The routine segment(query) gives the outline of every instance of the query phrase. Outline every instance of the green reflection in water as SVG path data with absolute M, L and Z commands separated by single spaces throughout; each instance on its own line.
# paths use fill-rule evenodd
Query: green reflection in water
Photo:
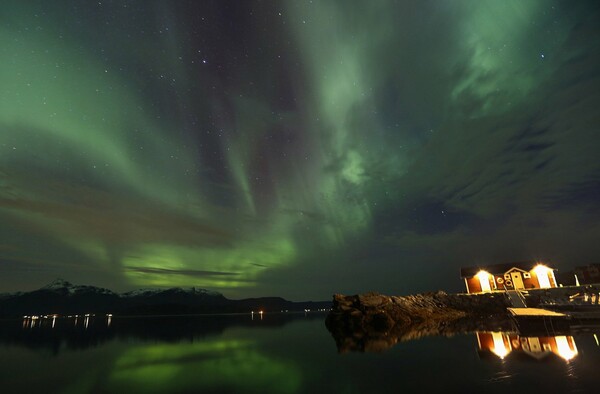
M 222 391 L 229 391 L 294 393 L 299 390 L 301 383 L 301 373 L 299 368 L 295 365 L 270 358 L 259 352 L 252 341 L 228 340 L 216 340 L 194 343 L 144 345 L 130 349 L 118 358 L 108 380 L 109 391 L 125 392 L 133 389 L 148 392 L 180 391 L 193 388 L 194 390 L 211 389 L 218 389 Z

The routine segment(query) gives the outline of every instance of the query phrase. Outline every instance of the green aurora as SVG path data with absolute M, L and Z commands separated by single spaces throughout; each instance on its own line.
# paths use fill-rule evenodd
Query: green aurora
M 200 286 L 235 297 L 278 294 L 290 298 L 328 299 L 332 292 L 378 291 L 400 293 L 461 286 L 457 272 L 460 265 L 548 257 L 564 268 L 598 259 L 600 185 L 599 136 L 600 63 L 597 2 L 517 1 L 396 2 L 296 1 L 283 2 L 5 1 L 0 14 L 0 267 L 0 289 L 9 291 L 37 287 L 57 277 L 123 290 L 143 286 Z

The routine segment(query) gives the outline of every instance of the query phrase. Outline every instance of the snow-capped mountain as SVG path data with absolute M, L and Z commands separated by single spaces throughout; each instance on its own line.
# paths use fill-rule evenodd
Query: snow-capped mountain
M 61 292 L 71 295 L 83 293 L 92 293 L 110 295 L 117 295 L 109 289 L 92 286 L 84 285 L 75 285 L 65 280 L 59 278 L 38 290 L 46 291 L 50 291 Z
M 211 297 L 223 297 L 222 293 L 201 288 L 196 287 L 178 288 L 180 287 L 166 288 L 144 288 L 122 293 L 116 293 L 108 289 L 104 288 L 86 285 L 74 285 L 70 282 L 60 278 L 55 280 L 39 289 L 41 291 L 50 291 L 63 293 L 71 295 L 85 293 L 92 293 L 118 296 L 124 298 L 149 297 L 164 294 L 174 294 Z
M 100 314 L 107 313 L 125 315 L 195 314 L 202 313 L 247 312 L 254 310 L 278 311 L 283 310 L 298 310 L 328 307 L 331 303 L 327 302 L 311 303 L 313 302 L 296 303 L 276 297 L 271 297 L 236 300 L 227 299 L 221 293 L 196 287 L 156 289 L 140 289 L 119 294 L 105 288 L 83 285 L 75 285 L 63 279 L 57 279 L 38 290 L 0 295 L 0 316 L 17 316 L 41 314 L 82 314 L 91 313 Z

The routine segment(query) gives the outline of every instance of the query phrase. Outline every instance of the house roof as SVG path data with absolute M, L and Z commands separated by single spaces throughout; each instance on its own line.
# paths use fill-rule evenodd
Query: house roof
M 490 265 L 484 265 L 469 267 L 465 267 L 461 268 L 461 278 L 471 277 L 475 276 L 479 271 L 483 270 L 488 272 L 492 274 L 503 274 L 508 271 L 512 268 L 517 268 L 526 271 L 530 271 L 538 264 L 542 263 L 552 269 L 555 269 L 545 262 L 541 262 L 537 260 L 529 261 L 507 263 Z

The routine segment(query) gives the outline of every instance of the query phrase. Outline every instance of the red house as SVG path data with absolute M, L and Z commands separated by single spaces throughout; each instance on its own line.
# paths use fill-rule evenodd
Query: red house
M 555 269 L 538 261 L 533 261 L 529 262 L 521 262 L 461 268 L 461 276 L 465 281 L 466 288 L 468 293 L 477 293 L 501 290 L 529 289 L 558 287 L 554 273 Z

